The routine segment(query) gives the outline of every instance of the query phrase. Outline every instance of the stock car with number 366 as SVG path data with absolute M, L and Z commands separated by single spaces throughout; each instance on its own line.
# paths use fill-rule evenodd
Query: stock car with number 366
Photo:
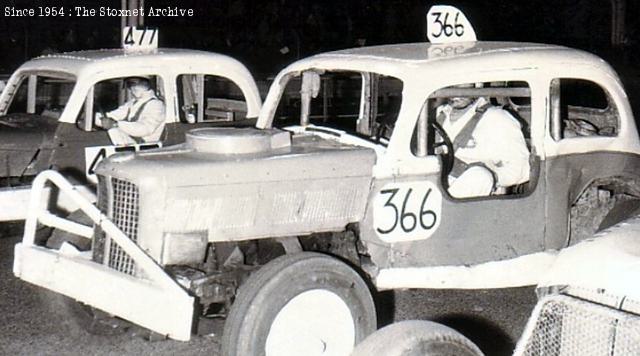
M 600 58 L 586 52 L 553 45 L 525 43 L 466 41 L 402 44 L 350 49 L 320 54 L 293 63 L 278 74 L 265 100 L 255 128 L 206 128 L 189 131 L 184 144 L 145 151 L 118 154 L 104 160 L 95 170 L 99 180 L 97 207 L 83 200 L 58 173 L 46 172 L 37 177 L 23 242 L 16 246 L 14 272 L 21 279 L 53 290 L 174 339 L 189 340 L 195 318 L 226 314 L 222 346 L 224 355 L 344 355 L 376 328 L 376 315 L 370 288 L 495 288 L 534 285 L 554 261 L 557 251 L 591 236 L 602 223 L 620 219 L 640 198 L 640 144 L 628 99 L 614 70 Z M 450 97 L 486 98 L 518 119 L 528 152 L 528 181 L 481 196 L 461 199 L 450 195 L 448 179 L 455 153 L 451 140 L 436 119 L 437 108 Z M 59 219 L 38 202 L 39 190 L 52 183 L 74 199 L 93 222 L 93 228 Z M 86 238 L 91 247 L 74 249 L 72 237 L 58 251 L 33 243 L 37 222 Z M 447 11 L 467 36 L 472 30 L 463 15 L 450 7 L 436 7 L 430 10 Z M 283 92 L 300 92 L 299 100 L 283 96 Z

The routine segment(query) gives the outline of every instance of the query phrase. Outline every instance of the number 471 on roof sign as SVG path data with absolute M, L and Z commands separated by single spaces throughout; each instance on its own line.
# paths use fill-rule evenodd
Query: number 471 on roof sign
M 148 28 L 124 27 L 122 35 L 122 47 L 127 51 L 148 51 L 157 49 L 158 45 L 158 28 Z
M 436 44 L 442 43 L 463 42 L 467 42 L 476 41 L 476 35 L 474 30 L 470 23 L 462 12 L 455 7 L 446 5 L 437 5 L 431 7 L 427 15 L 427 35 L 430 42 Z

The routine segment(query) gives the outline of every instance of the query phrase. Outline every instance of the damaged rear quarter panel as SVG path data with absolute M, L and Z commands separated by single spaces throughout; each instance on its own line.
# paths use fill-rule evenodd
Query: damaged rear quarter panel
M 571 206 L 588 185 L 596 180 L 614 177 L 626 180 L 637 187 L 640 183 L 640 155 L 630 153 L 601 151 L 599 152 L 564 155 L 551 158 L 546 161 L 548 186 L 547 203 L 547 228 L 545 245 L 549 248 L 561 248 L 566 246 L 569 233 L 568 229 L 569 211 Z M 639 191 L 633 192 L 628 192 L 638 196 Z M 634 189 L 630 185 L 627 189 Z

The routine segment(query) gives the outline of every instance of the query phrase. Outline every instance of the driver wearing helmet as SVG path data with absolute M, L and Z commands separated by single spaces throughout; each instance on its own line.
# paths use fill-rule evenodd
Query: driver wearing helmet
M 449 175 L 449 193 L 456 198 L 487 196 L 493 193 L 504 194 L 505 188 L 529 181 L 530 172 L 529 153 L 519 121 L 507 111 L 499 107 L 493 106 L 487 98 L 483 97 L 476 98 L 468 97 L 450 97 L 448 103 L 437 108 L 437 120 L 442 126 L 452 142 L 455 160 L 453 167 Z

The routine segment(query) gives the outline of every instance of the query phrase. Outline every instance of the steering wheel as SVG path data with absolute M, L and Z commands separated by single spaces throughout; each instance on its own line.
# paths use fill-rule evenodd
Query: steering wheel
M 434 150 L 439 147 L 444 147 L 447 151 L 443 154 L 442 163 L 442 169 L 443 185 L 448 185 L 448 180 L 447 178 L 453 167 L 454 161 L 454 148 L 453 143 L 441 125 L 437 121 L 432 121 L 430 125 L 441 139 L 441 141 L 436 141 L 433 146 Z

